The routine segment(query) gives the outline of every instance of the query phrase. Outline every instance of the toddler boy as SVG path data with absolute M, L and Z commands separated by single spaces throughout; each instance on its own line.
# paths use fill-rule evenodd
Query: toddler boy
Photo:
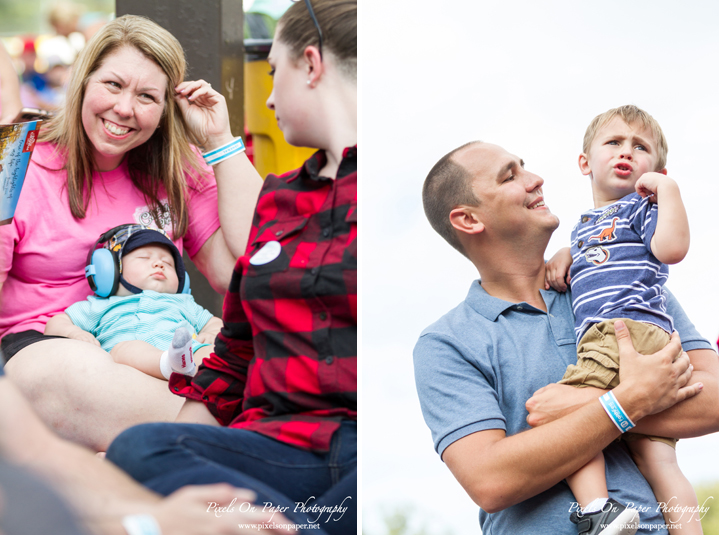
M 119 278 L 116 282 L 116 293 L 106 298 L 93 296 L 72 305 L 63 313 L 50 318 L 44 334 L 64 336 L 99 345 L 111 354 L 116 362 L 132 366 L 154 377 L 168 379 L 172 372 L 194 375 L 196 369 L 195 360 L 200 361 L 211 352 L 214 340 L 222 325 L 222 321 L 197 304 L 189 293 L 182 293 L 186 276 L 182 258 L 177 248 L 164 232 L 139 225 L 125 225 L 118 228 L 104 247 L 113 252 Z
M 644 354 L 656 353 L 668 343 L 673 329 L 672 318 L 667 315 L 662 287 L 668 276 L 667 264 L 677 263 L 683 259 L 689 248 L 689 225 L 677 183 L 666 175 L 667 144 L 660 126 L 650 115 L 635 106 L 623 106 L 598 115 L 587 128 L 579 161 L 580 171 L 590 177 L 595 208 L 584 213 L 573 230 L 571 250 L 563 248 L 547 265 L 547 284 L 560 291 L 566 290 L 565 277 L 569 266 L 577 341 L 578 363 L 569 366 L 561 383 L 577 386 L 611 389 L 619 384 L 619 357 L 613 322 L 620 318 L 627 326 L 636 350 Z M 583 510 L 570 516 L 581 534 L 634 534 L 637 528 L 638 512 L 608 498 L 602 453 L 566 480 Z M 671 504 L 674 511 L 697 506 L 697 499 L 692 487 L 677 465 L 674 439 L 629 434 L 624 437 L 638 467 L 651 486 L 658 501 Z M 681 513 L 668 512 L 664 515 L 671 533 L 702 534 L 697 515 L 686 515 L 682 523 Z M 610 391 L 599 399 L 622 433 L 635 425 L 626 417 Z

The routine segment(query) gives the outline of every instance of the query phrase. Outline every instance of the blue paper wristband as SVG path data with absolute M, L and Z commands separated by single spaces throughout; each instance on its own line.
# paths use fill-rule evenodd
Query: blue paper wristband
M 241 137 L 239 137 L 231 142 L 206 153 L 202 154 L 203 158 L 208 165 L 213 166 L 235 155 L 245 151 L 245 146 Z
M 161 529 L 155 518 L 149 514 L 139 514 L 135 515 L 130 515 L 123 517 L 122 522 L 123 527 L 128 535 L 162 535 Z
M 635 424 L 630 419 L 621 406 L 611 390 L 599 398 L 599 400 L 606 412 L 621 432 L 623 433 L 635 427 Z

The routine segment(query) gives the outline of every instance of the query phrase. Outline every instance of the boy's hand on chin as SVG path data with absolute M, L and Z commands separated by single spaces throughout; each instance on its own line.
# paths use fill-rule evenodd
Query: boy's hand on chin
M 635 190 L 641 197 L 645 198 L 650 197 L 650 202 L 657 202 L 657 194 L 661 188 L 676 185 L 676 182 L 665 174 L 657 172 L 649 172 L 642 175 L 637 181 L 635 185 Z

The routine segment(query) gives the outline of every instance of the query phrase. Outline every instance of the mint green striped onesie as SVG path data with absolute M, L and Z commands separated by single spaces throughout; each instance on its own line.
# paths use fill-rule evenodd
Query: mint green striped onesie
M 104 350 L 109 352 L 116 344 L 123 341 L 142 340 L 162 350 L 169 348 L 175 330 L 182 326 L 188 329 L 193 336 L 193 351 L 210 344 L 202 344 L 196 341 L 194 335 L 198 333 L 213 316 L 210 312 L 198 305 L 190 294 L 167 294 L 146 290 L 138 294 L 127 296 L 113 296 L 106 298 L 91 296 L 70 306 L 65 311 L 75 325 L 92 334 L 97 338 Z

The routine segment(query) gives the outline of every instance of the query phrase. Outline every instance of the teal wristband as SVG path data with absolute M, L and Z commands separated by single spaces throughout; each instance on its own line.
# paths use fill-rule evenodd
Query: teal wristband
M 135 515 L 129 515 L 122 518 L 122 525 L 128 535 L 162 535 L 160 527 L 155 518 L 149 514 L 139 514 Z
M 619 403 L 612 391 L 610 391 L 598 398 L 604 409 L 620 431 L 623 433 L 635 427 L 635 426 Z
M 245 146 L 241 137 L 238 137 L 233 141 L 206 153 L 202 154 L 203 158 L 208 165 L 213 166 L 235 155 L 245 151 Z

